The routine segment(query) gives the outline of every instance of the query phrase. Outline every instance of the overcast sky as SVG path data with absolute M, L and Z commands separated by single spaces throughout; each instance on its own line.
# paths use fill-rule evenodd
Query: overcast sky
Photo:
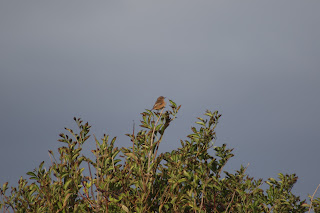
M 49 163 L 48 150 L 52 150 L 57 154 L 57 148 L 62 145 L 57 140 L 64 127 L 76 128 L 72 117 L 80 117 L 92 125 L 92 132 L 101 137 L 105 133 L 118 137 L 117 146 L 129 146 L 130 140 L 123 134 L 132 132 L 133 119 L 138 125 L 141 111 L 150 109 L 158 96 L 163 95 L 182 105 L 178 118 L 170 126 L 161 145 L 161 151 L 170 151 L 180 146 L 179 139 L 185 139 L 197 117 L 202 116 L 206 109 L 217 110 L 222 114 L 217 130 L 217 146 L 226 143 L 229 148 L 234 148 L 235 157 L 231 159 L 226 170 L 235 170 L 250 163 L 247 173 L 257 178 L 277 177 L 278 173 L 297 173 L 299 180 L 292 191 L 304 198 L 313 192 L 320 182 L 319 155 L 320 110 L 320 1 L 313 0 L 307 1 L 296 0 L 240 1 L 95 1 L 73 0 L 67 1 L 0 1 L 0 8 L 0 185 L 7 181 L 15 185 L 20 176 L 34 169 L 43 160 Z M 83 154 L 90 155 L 95 143 L 90 139 Z

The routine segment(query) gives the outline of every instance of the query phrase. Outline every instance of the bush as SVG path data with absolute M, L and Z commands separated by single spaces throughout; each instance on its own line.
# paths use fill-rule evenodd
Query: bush
M 172 110 L 157 112 L 147 110 L 142 113 L 141 130 L 135 134 L 134 129 L 132 134 L 126 134 L 131 138 L 132 146 L 119 148 L 115 146 L 116 137 L 110 140 L 107 134 L 100 141 L 95 138 L 96 149 L 92 151 L 95 157 L 93 160 L 81 154 L 83 144 L 88 140 L 91 126 L 87 123 L 83 124 L 81 119 L 74 118 L 79 128 L 78 134 L 67 128 L 68 134 L 60 134 L 60 140 L 65 145 L 58 149 L 59 159 L 56 159 L 53 152 L 49 151 L 51 159 L 51 165 L 48 170 L 43 167 L 44 162 L 35 170 L 27 173 L 33 181 L 30 185 L 27 180 L 21 177 L 18 187 L 11 187 L 11 193 L 7 196 L 8 183 L 4 184 L 0 191 L 1 196 L 0 207 L 5 213 L 10 211 L 19 212 L 282 212 L 306 212 L 313 208 L 315 212 L 320 212 L 320 198 L 313 199 L 310 195 L 311 204 L 308 204 L 290 191 L 298 179 L 295 174 L 289 175 L 279 174 L 278 180 L 271 178 L 264 182 L 260 179 L 254 179 L 246 174 L 246 168 L 242 167 L 234 173 L 222 170 L 232 156 L 233 149 L 227 148 L 226 144 L 215 146 L 213 142 L 216 137 L 215 129 L 221 115 L 217 111 L 213 112 L 209 111 L 205 113 L 206 119 L 198 118 L 199 128 L 191 127 L 192 134 L 188 135 L 189 140 L 181 141 L 181 148 L 165 153 L 157 154 L 159 146 L 168 127 L 175 119 L 180 107 L 170 100 Z M 268 189 L 262 191 L 261 187 L 264 183 L 268 184 Z M 86 176 L 84 173 L 85 167 L 87 167 Z

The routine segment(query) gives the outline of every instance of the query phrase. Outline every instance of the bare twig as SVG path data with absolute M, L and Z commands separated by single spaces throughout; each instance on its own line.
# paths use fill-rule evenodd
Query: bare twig
M 134 156 L 135 154 L 134 146 L 135 136 L 135 124 L 133 119 L 133 129 L 132 138 L 133 136 L 132 143 L 133 143 L 132 145 L 132 149 Z
M 230 202 L 227 207 L 225 212 L 227 212 L 227 210 L 228 210 L 230 206 L 233 201 L 236 191 L 234 191 L 232 198 Z M 229 210 L 229 212 L 230 212 L 230 211 Z
M 48 153 L 49 151 L 49 155 L 51 162 L 52 166 L 53 165 L 53 161 L 51 156 L 51 152 L 53 151 L 49 150 Z
M 312 203 L 315 195 L 320 185 L 320 184 L 319 184 L 313 194 L 311 198 L 311 201 L 308 213 L 310 213 L 312 208 Z

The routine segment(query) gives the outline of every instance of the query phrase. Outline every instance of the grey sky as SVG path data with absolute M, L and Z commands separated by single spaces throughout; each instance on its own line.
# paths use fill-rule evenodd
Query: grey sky
M 318 164 L 320 160 L 319 126 L 320 58 L 320 1 L 279 0 L 257 1 L 50 1 L 31 1 L 0 1 L 0 130 L 1 137 L 0 162 L 0 184 L 6 181 L 16 183 L 19 177 L 37 166 L 43 160 L 50 162 L 47 152 L 50 148 L 56 152 L 58 135 L 66 127 L 75 127 L 72 117 L 77 116 L 91 123 L 95 135 L 100 136 L 105 133 L 118 137 L 118 146 L 127 146 L 130 142 L 124 134 L 132 131 L 132 119 L 137 125 L 142 111 L 151 107 L 158 96 L 163 95 L 182 105 L 178 119 L 170 127 L 160 151 L 169 151 L 180 146 L 179 139 L 185 139 L 194 121 L 208 109 L 221 111 L 222 115 L 217 131 L 217 144 L 227 143 L 228 147 L 235 147 L 234 156 L 226 169 L 234 170 L 250 163 L 248 173 L 257 178 L 277 177 L 277 173 L 296 173 L 300 178 L 293 191 L 304 197 L 312 193 L 320 182 L 320 172 Z M 91 141 L 84 153 L 90 154 Z

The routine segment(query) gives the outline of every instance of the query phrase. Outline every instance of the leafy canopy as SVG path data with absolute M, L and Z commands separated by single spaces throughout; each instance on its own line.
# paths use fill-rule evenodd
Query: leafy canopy
M 13 211 L 18 212 L 217 212 L 292 212 L 297 213 L 311 211 L 320 212 L 320 198 L 313 199 L 310 195 L 311 204 L 308 204 L 290 191 L 298 179 L 295 174 L 289 175 L 279 174 L 278 179 L 270 178 L 265 182 L 261 179 L 255 179 L 245 174 L 246 170 L 243 166 L 234 173 L 222 170 L 232 156 L 233 149 L 227 148 L 226 144 L 219 146 L 214 146 L 216 135 L 215 129 L 221 115 L 217 112 L 206 111 L 205 118 L 198 118 L 198 128 L 192 127 L 187 140 L 181 141 L 181 147 L 170 152 L 158 154 L 158 150 L 166 130 L 176 117 L 180 107 L 170 99 L 170 110 L 158 112 L 146 111 L 142 113 L 141 130 L 136 133 L 134 129 L 132 134 L 128 134 L 133 146 L 119 148 L 115 146 L 116 138 L 111 139 L 106 135 L 99 141 L 95 136 L 96 149 L 91 151 L 96 158 L 91 159 L 81 153 L 83 145 L 89 140 L 91 126 L 78 118 L 73 118 L 80 129 L 76 132 L 66 127 L 68 134 L 60 134 L 60 141 L 64 145 L 58 149 L 58 158 L 50 149 L 51 166 L 46 170 L 43 162 L 35 170 L 27 173 L 32 183 L 21 177 L 18 183 L 18 187 L 11 187 L 11 191 L 8 195 L 8 183 L 4 184 L 0 190 L 1 199 L 0 208 L 5 212 Z M 265 191 L 260 188 L 265 183 L 269 186 Z

